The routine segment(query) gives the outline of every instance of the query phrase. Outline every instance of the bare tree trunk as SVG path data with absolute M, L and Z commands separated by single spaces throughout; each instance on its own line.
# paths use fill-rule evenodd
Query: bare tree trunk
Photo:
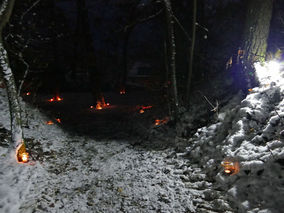
M 128 47 L 130 36 L 134 28 L 134 27 L 131 26 L 126 28 L 124 34 L 125 34 L 123 46 L 123 70 L 120 82 L 119 89 L 125 89 L 126 85 L 127 76 L 128 74 Z
M 172 117 L 172 111 L 170 101 L 168 100 L 170 96 L 169 79 L 169 69 L 168 58 L 168 54 L 167 43 L 165 39 L 164 44 L 164 60 L 166 73 L 165 74 L 165 83 L 164 81 L 166 92 L 167 102 L 168 106 L 169 116 Z
M 89 82 L 91 93 L 93 97 L 93 106 L 104 97 L 101 90 L 102 82 L 102 74 L 99 66 L 98 65 L 99 62 L 96 57 L 94 48 L 93 44 L 93 39 L 91 33 L 89 22 L 88 12 L 86 4 L 86 0 L 76 0 L 77 14 L 76 38 L 75 55 L 77 57 L 75 67 L 77 69 L 79 65 L 86 70 L 89 76 Z
M 271 17 L 272 17 L 273 0 L 248 0 L 246 19 L 243 40 L 244 60 L 247 62 L 264 61 L 266 53 L 267 45 L 267 41 L 269 34 Z
M 170 59 L 170 63 L 171 83 L 172 92 L 173 104 L 173 111 L 174 119 L 178 119 L 179 109 L 178 91 L 177 87 L 176 76 L 176 63 L 175 59 L 176 51 L 174 28 L 173 23 L 174 22 L 173 19 L 172 9 L 170 0 L 164 0 L 164 4 L 166 11 L 167 27 L 168 33 L 167 31 L 169 46 L 168 44 Z
M 12 139 L 12 143 L 14 148 L 16 148 L 23 143 L 23 134 L 21 116 L 21 110 L 14 78 L 9 62 L 7 52 L 3 46 L 2 33 L 4 27 L 9 20 L 14 6 L 15 0 L 3 0 L 0 9 L 0 66 L 1 74 L 3 77 L 7 92 L 10 112 Z
M 192 77 L 193 67 L 194 49 L 195 45 L 196 29 L 196 22 L 197 4 L 197 0 L 194 0 L 193 3 L 193 11 L 192 28 L 192 40 L 190 49 L 189 62 L 189 66 L 187 82 L 186 99 L 186 105 L 188 108 L 189 104 L 190 98 L 190 93 Z
M 245 24 L 244 29 L 243 38 L 242 49 L 238 51 L 237 62 L 239 58 L 243 63 L 236 64 L 235 69 L 239 78 L 235 81 L 240 82 L 237 86 L 238 89 L 242 89 L 246 93 L 250 87 L 251 88 L 257 85 L 253 63 L 259 61 L 264 61 L 266 56 L 267 44 L 267 40 L 269 35 L 270 27 L 270 23 L 272 15 L 273 4 L 273 0 L 249 0 L 247 3 L 247 11 Z

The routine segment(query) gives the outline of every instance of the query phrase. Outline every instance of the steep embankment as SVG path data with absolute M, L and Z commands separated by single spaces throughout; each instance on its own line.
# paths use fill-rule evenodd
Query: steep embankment
M 189 142 L 192 144 L 188 149 L 186 154 L 192 161 L 204 166 L 204 172 L 206 171 L 207 177 L 212 177 L 216 182 L 215 187 L 222 189 L 227 191 L 227 195 L 234 205 L 233 209 L 237 212 L 270 212 L 279 213 L 283 211 L 284 207 L 283 199 L 284 195 L 284 91 L 283 76 L 279 75 L 277 79 L 265 76 L 260 78 L 261 86 L 250 90 L 250 94 L 236 107 L 232 107 L 234 102 L 223 107 L 219 113 L 217 122 L 207 127 L 200 128 Z M 221 168 L 221 161 L 227 157 L 231 158 L 240 163 L 240 171 L 237 175 L 228 176 L 224 174 Z

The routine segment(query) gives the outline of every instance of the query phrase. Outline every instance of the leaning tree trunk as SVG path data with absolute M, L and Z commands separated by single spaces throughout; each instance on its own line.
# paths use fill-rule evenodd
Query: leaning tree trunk
M 9 20 L 14 6 L 15 0 L 3 0 L 0 9 L 0 70 L 3 77 L 5 86 L 7 91 L 8 97 L 9 106 L 11 123 L 11 136 L 13 147 L 15 148 L 19 147 L 19 145 L 23 144 L 23 132 L 21 122 L 21 110 L 14 78 L 9 62 L 7 52 L 3 46 L 2 33 L 4 27 Z
M 169 51 L 170 61 L 170 66 L 171 84 L 172 92 L 173 106 L 173 110 L 174 120 L 178 119 L 179 109 L 178 91 L 177 87 L 176 74 L 176 61 L 175 57 L 176 53 L 175 44 L 175 38 L 173 22 L 173 14 L 170 0 L 164 0 L 164 5 L 166 10 L 167 28 L 168 40 L 169 46 L 168 44 Z
M 267 40 L 269 35 L 270 23 L 272 15 L 273 0 L 250 0 L 248 1 L 245 27 L 243 37 L 244 62 L 248 62 L 252 63 L 258 61 L 264 61 L 266 53 L 267 45 Z

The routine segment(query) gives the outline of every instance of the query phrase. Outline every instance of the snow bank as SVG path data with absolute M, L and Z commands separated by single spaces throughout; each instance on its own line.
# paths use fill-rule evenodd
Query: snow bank
M 204 166 L 208 177 L 214 177 L 219 187 L 223 190 L 227 191 L 227 195 L 234 205 L 233 208 L 236 212 L 282 212 L 284 208 L 283 197 L 284 199 L 284 137 L 280 135 L 284 128 L 284 85 L 272 83 L 252 90 L 250 94 L 236 107 L 231 108 L 230 104 L 223 107 L 218 118 L 220 121 L 207 127 L 200 128 L 196 133 L 193 138 L 188 141 L 192 144 L 189 148 L 188 146 L 186 155 L 194 161 Z M 240 171 L 237 175 L 229 176 L 225 175 L 220 164 L 225 157 L 230 157 L 240 162 Z M 231 102 L 234 103 L 237 97 Z

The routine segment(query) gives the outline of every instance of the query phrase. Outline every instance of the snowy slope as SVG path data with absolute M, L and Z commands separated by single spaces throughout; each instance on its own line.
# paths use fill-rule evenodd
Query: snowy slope
M 283 76 L 278 75 L 273 82 L 270 78 L 266 78 L 261 83 L 260 87 L 254 88 L 247 96 L 237 107 L 233 107 L 235 102 L 233 99 L 230 104 L 223 107 L 218 117 L 218 122 L 207 127 L 200 128 L 190 141 L 193 145 L 189 147 L 186 156 L 197 161 L 200 165 L 204 165 L 207 176 L 214 178 L 222 189 L 227 191 L 227 196 L 234 204 L 234 208 L 236 212 L 272 212 L 279 213 L 284 211 L 284 151 L 284 93 Z M 233 158 L 240 163 L 240 172 L 233 176 L 225 176 L 220 165 L 222 160 L 227 157 Z M 236 96 L 235 100 L 239 99 Z

